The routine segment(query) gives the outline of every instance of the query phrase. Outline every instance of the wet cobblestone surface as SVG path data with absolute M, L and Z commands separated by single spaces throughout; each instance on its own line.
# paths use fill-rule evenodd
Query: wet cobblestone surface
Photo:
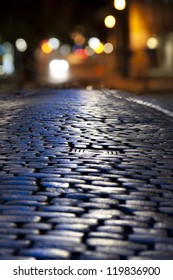
M 56 90 L 44 90 L 30 95 L 14 95 L 0 96 L 0 244 L 0 259 L 127 259 L 131 260 L 158 259 L 173 259 L 173 166 L 173 125 L 172 118 L 140 104 L 134 103 L 122 98 L 117 98 L 112 91 Z

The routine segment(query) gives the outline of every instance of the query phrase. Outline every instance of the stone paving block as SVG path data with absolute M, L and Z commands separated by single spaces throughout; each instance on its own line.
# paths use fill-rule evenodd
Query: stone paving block
M 88 238 L 86 241 L 89 246 L 94 246 L 96 247 L 100 246 L 104 246 L 105 243 L 108 248 L 113 248 L 113 247 L 129 249 L 131 250 L 138 251 L 146 250 L 147 249 L 147 245 L 140 243 L 128 241 L 111 239 L 109 238 Z
M 38 248 L 42 249 L 43 248 L 47 248 L 60 249 L 68 251 L 71 254 L 70 259 L 78 259 L 78 255 L 83 252 L 85 252 L 87 248 L 83 243 L 79 243 L 77 246 L 76 243 L 65 241 L 67 240 L 62 240 L 62 242 L 46 242 L 38 241 L 34 246 L 33 244 L 33 248 Z
M 155 249 L 159 251 L 163 251 L 168 252 L 170 251 L 172 254 L 173 250 L 173 244 L 162 243 L 158 243 L 155 245 Z
M 124 201 L 132 199 L 130 200 L 139 200 L 143 201 L 147 198 L 146 197 L 145 195 L 137 196 L 133 194 L 133 195 L 126 194 L 120 193 L 116 193 L 118 194 L 112 194 L 109 196 L 113 199 L 120 200 L 124 200 Z
M 33 221 L 32 217 L 35 217 L 37 214 L 37 218 L 38 216 L 40 221 L 41 218 L 50 218 L 64 216 L 68 215 L 68 212 L 64 211 L 66 210 L 63 210 L 59 212 L 55 211 L 56 212 L 40 211 L 35 212 L 21 211 L 16 211 L 18 210 L 14 211 L 10 210 L 8 211 L 4 211 L 4 215 L 5 213 L 8 217 L 9 215 L 12 216 L 13 214 L 15 218 L 15 216 L 17 217 L 18 215 L 19 220 L 21 215 L 21 221 L 22 219 L 23 214 L 26 218 L 26 215 L 28 215 L 28 218 L 32 219 L 29 221 Z M 37 221 L 39 220 L 34 219 Z M 25 220 L 28 221 L 28 220 L 29 219 Z M 72 214 L 74 215 L 73 212 Z
M 37 244 L 37 242 L 41 242 L 46 244 L 47 242 L 47 244 L 51 243 L 54 244 L 58 243 L 65 242 L 73 244 L 76 244 L 77 247 L 77 244 L 80 244 L 81 238 L 78 236 L 59 236 L 44 234 L 46 235 L 41 234 L 39 235 L 31 234 L 26 236 L 27 240 L 34 242 Z
M 0 256 L 3 257 L 4 255 L 4 257 L 8 255 L 10 256 L 11 254 L 12 256 L 15 250 L 10 248 L 4 249 L 5 248 L 0 248 Z
M 129 240 L 131 241 L 144 243 L 148 244 L 159 243 L 157 242 L 162 243 L 168 243 L 173 244 L 173 239 L 169 237 L 162 234 L 158 236 L 158 234 L 156 235 L 157 234 L 152 234 L 147 232 L 146 234 L 142 234 L 140 233 L 136 234 L 138 233 L 130 234 L 129 236 Z
M 37 191 L 38 189 L 38 187 L 37 186 L 33 186 L 25 184 L 25 185 L 5 184 L 3 182 L 0 186 L 0 190 L 2 191 L 7 190 L 11 191 L 9 190 L 24 191 L 29 191 L 30 193 L 34 191 Z
M 18 205 L 23 206 L 21 205 L 26 206 L 31 206 L 35 207 L 39 206 L 38 207 L 40 206 L 47 205 L 47 202 L 37 201 L 33 200 L 27 201 L 29 200 L 19 200 L 15 199 L 17 200 L 11 200 L 6 202 L 5 205 Z
M 141 252 L 139 255 L 143 257 L 145 257 L 149 259 L 160 260 L 172 260 L 173 258 L 173 252 L 167 251 L 160 250 L 162 251 L 157 250 L 155 251 L 149 251 Z
M 0 228 L 4 228 L 2 227 L 7 228 L 16 227 L 16 224 L 12 222 L 0 221 Z
M 83 218 L 89 218 L 102 219 L 106 219 L 115 218 L 115 217 L 120 215 L 123 213 L 119 210 L 109 209 L 90 209 L 88 213 L 82 215 Z
M 123 205 L 121 206 L 121 210 L 123 209 L 124 211 L 128 212 L 139 211 L 143 211 L 141 212 L 146 211 L 153 211 L 156 209 L 153 207 L 145 206 L 141 205 L 127 204 L 128 205 Z
M 121 193 L 125 192 L 125 189 L 120 187 L 113 187 L 98 185 L 82 184 L 75 184 L 76 188 L 79 188 L 85 191 L 88 190 L 90 190 L 91 193 L 98 193 L 96 192 L 103 193 L 108 193 L 110 194 L 119 193 L 117 192 Z
M 84 202 L 82 203 L 77 204 L 79 205 L 79 207 L 86 209 L 95 209 L 93 208 L 100 209 L 108 209 L 111 207 L 107 204 L 101 203 Z
M 138 216 L 147 217 L 153 218 L 155 221 L 160 221 L 165 219 L 166 217 L 167 216 L 163 214 L 158 212 L 152 211 L 134 211 L 134 214 Z
M 7 195 L 3 194 L 2 196 L 1 194 L 1 199 L 5 200 L 3 201 L 18 200 L 24 200 L 28 201 L 26 200 L 35 201 L 46 201 L 47 199 L 47 197 L 45 196 L 33 195 L 35 196 L 29 195 Z
M 55 230 L 51 230 L 47 231 L 47 233 L 45 234 L 49 235 L 53 235 L 64 236 L 62 235 L 71 237 L 75 236 L 73 237 L 78 237 L 82 238 L 84 235 L 84 233 L 83 232 L 79 232 L 71 230 L 59 230 L 53 229 Z
M 95 197 L 91 197 L 93 198 L 89 198 L 89 201 L 96 204 L 98 203 L 102 203 L 110 207 L 112 207 L 119 204 L 119 201 L 114 199 L 109 198 Z
M 138 261 L 149 260 L 153 260 L 153 256 L 148 257 L 150 256 L 130 256 L 126 258 L 128 259 L 126 260 L 132 260 L 137 261 L 140 260 Z
M 40 233 L 39 230 L 35 229 L 31 229 L 19 228 L 0 228 L 0 234 L 9 234 L 7 235 L 12 234 L 20 235 L 33 234 L 38 234 Z
M 160 222 L 156 222 L 154 225 L 154 228 L 159 229 L 173 230 L 173 220 L 171 221 L 168 220 L 167 222 L 165 218 L 165 221 Z
M 119 186 L 118 183 L 112 182 L 105 181 L 107 182 L 100 180 L 96 181 L 92 181 L 92 184 L 95 185 L 109 187 L 111 187 L 114 186 L 112 187 Z
M 49 259 L 57 259 L 62 260 L 69 259 L 70 255 L 70 253 L 68 251 L 60 249 L 46 248 L 32 248 L 34 249 L 29 249 L 21 250 L 20 253 L 23 256 L 29 256 L 34 257 L 40 260 Z
M 4 204 L 6 205 L 0 205 L 0 211 L 6 212 L 5 211 L 5 210 L 12 211 L 14 210 L 15 212 L 15 210 L 20 211 L 33 211 L 37 208 L 31 206 L 15 205 L 8 205 Z
M 97 227 L 97 231 L 101 232 L 116 233 L 123 233 L 124 231 L 123 227 L 122 226 L 108 225 L 102 225 L 104 226 L 99 226 Z
M 173 207 L 169 206 L 171 207 L 159 207 L 159 211 L 163 213 L 169 214 L 173 214 Z
M 110 181 L 109 176 L 111 177 L 111 175 L 107 174 L 105 176 L 101 176 L 99 173 L 99 176 L 95 174 L 96 175 L 81 175 L 80 173 L 77 175 L 66 175 L 65 173 L 64 177 L 67 178 L 71 177 L 72 178 L 80 179 L 91 182 L 95 180 L 108 181 L 108 182 Z M 98 164 L 99 166 L 99 162 L 100 162 L 99 160 Z
M 119 256 L 119 258 L 127 257 L 129 256 L 133 256 L 135 252 L 134 251 L 133 249 L 123 248 L 114 246 L 112 247 L 104 245 L 102 246 L 97 246 L 96 249 L 99 253 L 100 252 L 108 254 L 111 254 L 117 256 Z
M 75 184 L 80 183 L 78 184 L 82 183 L 86 183 L 84 182 L 86 181 L 78 179 L 71 177 L 73 178 L 67 177 L 69 178 L 57 177 L 59 176 L 55 177 L 57 176 L 53 177 L 49 175 L 51 174 L 48 175 L 51 177 L 44 179 L 42 179 L 41 182 L 42 184 L 47 183 L 49 183 L 51 181 L 52 183 L 52 178 L 54 182 L 63 183 L 67 183 L 65 184 L 69 183 L 73 183 L 71 184 L 77 183 Z
M 86 251 L 80 255 L 79 260 L 118 260 L 121 258 L 117 255 L 109 252 L 96 252 L 90 251 Z
M 28 247 L 30 245 L 30 241 L 28 240 L 6 240 L 6 241 L 4 240 L 0 240 L 0 248 L 6 248 L 4 249 L 8 248 L 19 249 L 24 247 Z
M 17 235 L 16 234 L 15 236 L 16 232 L 12 232 L 12 234 L 10 234 L 10 230 L 8 228 L 7 232 L 5 229 L 2 231 L 0 231 L 0 240 L 15 239 L 17 239 Z
M 26 216 L 22 214 L 23 215 L 13 215 L 13 210 L 11 214 L 12 215 L 4 215 L 2 216 L 1 214 L 0 218 L 0 222 L 8 222 L 6 221 L 11 222 L 21 223 L 30 222 L 39 222 L 41 218 L 35 214 L 36 215 L 29 215 L 31 216 L 26 215 Z M 25 213 L 28 214 L 28 213 L 29 212 Z
M 133 230 L 134 234 L 142 234 L 140 235 L 147 234 L 145 235 L 149 234 L 149 235 L 151 234 L 162 237 L 167 236 L 167 231 L 163 229 L 159 229 L 153 228 L 155 229 L 151 228 L 146 228 L 137 227 L 133 228 Z
M 9 255 L 7 254 L 4 256 L 0 256 L 0 260 L 20 260 L 18 261 L 23 260 L 31 260 L 32 261 L 37 259 L 33 257 L 18 256 L 12 255 L 7 256 Z
M 148 228 L 148 223 L 143 222 L 139 221 L 137 221 L 133 220 L 133 216 L 132 218 L 131 216 L 129 220 L 117 219 L 113 219 L 104 221 L 105 226 L 106 225 L 110 225 L 114 226 L 113 225 L 125 227 L 137 228 L 141 228 L 143 229 Z
M 29 223 L 24 223 L 22 227 L 26 229 L 30 229 L 33 230 L 37 229 L 43 231 L 51 230 L 52 228 L 52 224 L 46 223 L 48 222 L 44 223 L 38 222 L 32 223 L 33 222 Z M 33 233 L 34 235 L 34 232 Z
M 67 215 L 63 217 L 63 216 L 58 217 L 60 218 L 52 218 L 48 220 L 51 224 L 70 224 L 68 225 L 73 224 L 82 224 L 80 225 L 85 224 L 91 225 L 93 226 L 97 224 L 97 219 L 91 218 L 92 219 L 88 218 L 76 217 L 72 214 L 74 216 Z M 56 229 L 56 226 L 55 227 Z
M 18 185 L 16 186 L 24 185 L 29 187 L 30 186 L 36 186 L 36 183 L 34 177 L 30 178 L 28 178 L 24 176 L 22 177 L 23 176 L 19 176 L 15 177 L 7 178 L 2 178 L 1 181 L 3 185 Z
M 63 195 L 64 194 L 71 193 L 75 192 L 75 190 L 71 188 L 70 187 L 65 189 L 66 188 L 51 188 L 49 187 L 44 189 L 46 190 L 39 193 L 41 194 L 42 192 L 42 194 L 47 196 L 49 200 L 50 195 L 51 196 L 54 196 L 55 197 L 54 200 L 56 200 L 56 197 Z
M 66 193 L 64 194 L 63 192 L 64 197 L 60 196 L 62 197 L 57 197 L 57 195 L 55 192 L 56 196 L 55 198 L 51 192 L 51 198 L 50 205 L 48 205 L 52 207 L 53 206 L 57 207 L 55 206 L 77 206 L 77 207 L 79 206 L 80 208 L 79 204 L 79 200 L 74 198 L 70 198 L 66 197 Z M 43 207 L 40 207 L 40 209 L 45 209 L 44 205 Z
M 146 206 L 151 207 L 149 206 L 156 207 L 157 206 L 156 202 L 145 200 L 140 201 L 142 200 L 127 200 L 124 202 L 128 205 L 134 205 L 146 207 Z
M 106 239 L 104 238 L 115 239 L 120 240 L 124 239 L 124 238 L 123 234 L 119 233 L 104 231 L 91 231 L 88 233 L 88 237 L 98 238 L 102 238 Z
M 65 194 L 65 197 L 73 199 L 83 200 L 87 200 L 92 198 L 95 197 L 96 197 L 96 195 L 88 193 L 84 193 L 78 192 L 74 191 L 76 192 L 70 193 Z
M 55 229 L 60 230 L 67 230 L 83 232 L 87 232 L 89 227 L 89 225 L 87 224 L 78 223 L 76 224 L 65 224 L 61 223 L 61 224 L 56 225 Z
M 81 207 L 71 206 L 60 205 L 62 206 L 58 205 L 60 206 L 56 205 L 52 205 L 50 206 L 46 206 L 42 208 L 42 211 L 49 212 L 53 212 L 54 214 L 60 212 L 75 213 L 83 213 L 84 211 L 85 210 Z
M 27 191 L 21 190 L 23 191 L 19 190 L 0 190 L 0 194 L 1 196 L 4 195 L 32 195 L 33 193 L 33 191 Z

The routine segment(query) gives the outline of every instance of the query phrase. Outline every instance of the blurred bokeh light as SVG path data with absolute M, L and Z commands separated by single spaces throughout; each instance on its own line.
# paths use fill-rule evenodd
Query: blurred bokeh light
M 141 1 L 133 0 L 100 0 L 98 1 L 88 0 L 84 2 L 77 0 L 48 0 L 24 0 L 26 1 L 19 0 L 17 6 L 15 1 L 1 1 L 0 8 L 0 82 L 10 79 L 20 87 L 31 85 L 37 81 L 39 86 L 49 85 L 50 77 L 55 76 L 54 83 L 61 81 L 56 77 L 61 75 L 58 69 L 59 61 L 63 60 L 68 62 L 69 66 L 65 80 L 77 84 L 89 82 L 91 85 L 93 80 L 102 83 L 116 80 L 116 77 L 125 77 L 131 79 L 143 80 L 151 78 L 158 78 L 173 77 L 173 23 L 172 19 L 173 9 L 173 0 L 145 0 Z M 56 61 L 52 65 L 50 61 Z
M 20 38 L 16 40 L 15 45 L 18 51 L 21 52 L 25 52 L 27 49 L 27 43 L 25 39 L 21 38 Z
M 51 44 L 47 41 L 43 41 L 41 44 L 41 48 L 43 53 L 47 54 L 51 53 L 53 49 Z
M 108 54 L 112 53 L 114 48 L 112 43 L 106 43 L 104 46 L 104 52 Z
M 116 24 L 116 20 L 114 16 L 110 15 L 106 16 L 106 18 L 104 20 L 105 26 L 108 28 L 113 28 Z
M 124 10 L 126 7 L 126 0 L 114 0 L 114 7 L 118 10 Z
M 59 48 L 60 44 L 60 43 L 59 39 L 52 37 L 54 38 L 50 38 L 48 41 L 49 47 L 53 49 L 51 50 L 57 50 Z
M 154 37 L 150 37 L 149 39 L 148 37 L 147 43 L 146 43 L 148 48 L 151 49 L 156 49 L 158 47 L 159 43 L 158 38 Z
M 51 71 L 51 72 L 53 75 L 54 76 L 58 75 L 59 73 L 63 73 L 68 71 L 69 67 L 69 65 L 67 61 L 63 60 L 54 59 L 56 60 L 52 60 L 49 65 L 49 67 Z
M 100 44 L 100 40 L 96 37 L 91 37 L 88 41 L 89 46 L 94 50 L 98 48 L 99 48 Z

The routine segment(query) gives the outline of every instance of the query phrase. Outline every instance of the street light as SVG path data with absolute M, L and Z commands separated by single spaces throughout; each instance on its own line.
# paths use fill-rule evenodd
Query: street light
M 124 10 L 126 7 L 126 0 L 114 0 L 114 7 L 118 10 Z

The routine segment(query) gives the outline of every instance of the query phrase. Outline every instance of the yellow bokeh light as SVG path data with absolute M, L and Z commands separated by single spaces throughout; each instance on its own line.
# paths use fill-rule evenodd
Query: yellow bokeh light
M 52 49 L 51 45 L 47 42 L 43 42 L 41 46 L 41 49 L 43 53 L 47 54 L 51 53 L 53 49 Z
M 148 26 L 148 20 L 146 16 L 145 17 L 145 12 L 142 6 L 137 1 L 132 4 L 130 8 L 129 26 L 129 30 L 131 30 L 131 31 L 129 35 L 130 39 L 130 47 L 132 51 L 138 51 L 146 48 L 146 43 L 148 39 L 150 36 L 150 34 Z
M 95 53 L 99 54 L 103 53 L 104 49 L 104 46 L 101 42 L 98 47 L 94 49 Z
M 105 18 L 104 23 L 107 28 L 113 28 L 115 26 L 116 22 L 116 20 L 114 16 L 110 15 L 109 15 Z
M 126 0 L 114 0 L 114 7 L 118 10 L 124 10 L 126 6 Z

